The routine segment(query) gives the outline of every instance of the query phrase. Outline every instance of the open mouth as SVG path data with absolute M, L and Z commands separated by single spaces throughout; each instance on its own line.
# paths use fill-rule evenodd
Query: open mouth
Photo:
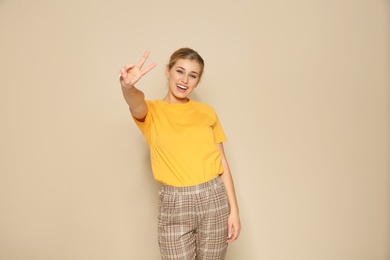
M 187 90 L 188 88 L 188 87 L 181 85 L 178 84 L 177 87 L 182 90 Z

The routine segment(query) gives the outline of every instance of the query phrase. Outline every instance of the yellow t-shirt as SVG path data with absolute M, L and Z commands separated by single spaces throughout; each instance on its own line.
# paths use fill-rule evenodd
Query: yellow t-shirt
M 179 187 L 196 185 L 213 179 L 223 172 L 219 150 L 215 144 L 225 141 L 226 137 L 214 109 L 210 106 L 203 103 L 191 100 L 183 104 L 170 104 L 162 100 L 151 101 L 147 100 L 148 112 L 144 122 L 140 122 L 134 118 L 134 120 L 142 132 L 150 149 L 150 154 L 153 173 L 155 179 L 162 184 Z

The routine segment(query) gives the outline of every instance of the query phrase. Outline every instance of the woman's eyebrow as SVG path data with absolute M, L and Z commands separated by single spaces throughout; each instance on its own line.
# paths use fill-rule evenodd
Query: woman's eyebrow
M 199 73 L 195 71 L 191 71 L 191 73 L 199 74 Z M 177 67 L 184 70 L 186 70 L 186 69 L 180 66 Z

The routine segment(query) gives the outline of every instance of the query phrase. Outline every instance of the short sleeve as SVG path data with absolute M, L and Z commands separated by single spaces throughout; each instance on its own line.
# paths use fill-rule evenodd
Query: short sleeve
M 226 141 L 227 139 L 224 133 L 222 126 L 216 113 L 215 114 L 215 123 L 213 128 L 214 132 L 215 139 L 215 143 L 220 143 Z
M 136 119 L 136 118 L 132 116 L 132 117 L 134 121 L 145 137 L 148 141 L 148 136 L 151 124 L 152 124 L 152 102 L 148 100 L 146 100 L 147 108 L 148 106 L 148 111 L 147 113 L 144 121 L 140 121 Z

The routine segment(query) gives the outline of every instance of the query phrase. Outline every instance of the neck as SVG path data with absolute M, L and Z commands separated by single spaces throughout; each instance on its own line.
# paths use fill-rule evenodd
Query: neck
M 168 94 L 163 100 L 168 103 L 171 104 L 181 104 L 188 103 L 189 101 L 189 99 L 187 97 L 182 99 L 178 98 L 172 97 Z

